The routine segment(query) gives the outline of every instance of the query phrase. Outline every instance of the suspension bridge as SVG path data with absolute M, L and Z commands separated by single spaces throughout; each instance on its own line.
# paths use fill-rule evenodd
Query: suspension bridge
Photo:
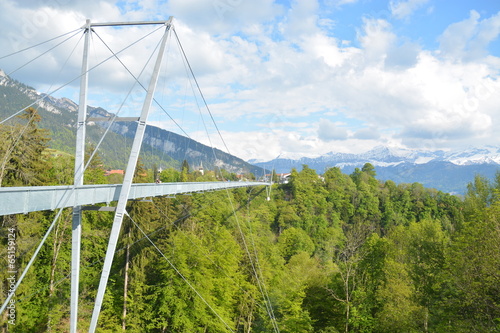
M 257 186 L 268 186 L 272 184 L 261 182 L 227 182 L 158 183 L 134 184 L 133 179 L 151 107 L 153 101 L 165 50 L 166 41 L 173 28 L 173 18 L 163 21 L 94 23 L 89 20 L 80 29 L 84 35 L 83 57 L 80 78 L 80 88 L 76 132 L 76 143 L 73 185 L 62 186 L 10 187 L 0 189 L 0 216 L 46 210 L 59 210 L 54 220 L 46 232 L 24 270 L 18 278 L 15 287 L 8 295 L 0 309 L 0 313 L 4 312 L 29 269 L 60 216 L 63 208 L 73 208 L 72 226 L 70 323 L 69 332 L 77 332 L 79 288 L 82 210 L 114 211 L 114 215 L 112 227 L 109 235 L 107 249 L 91 320 L 89 332 L 95 332 L 120 232 L 124 216 L 127 215 L 126 206 L 129 200 L 226 189 Z M 139 118 L 126 118 L 114 117 L 111 121 L 137 121 L 137 126 L 122 184 L 106 185 L 84 185 L 83 176 L 89 162 L 84 163 L 86 126 L 88 122 L 87 109 L 89 65 L 89 50 L 90 36 L 97 27 L 120 27 L 136 25 L 158 25 L 165 28 L 158 49 L 155 63 L 146 92 Z M 0 124 L 40 101 L 40 99 L 10 117 L 1 121 Z M 92 118 L 92 121 L 109 120 Z M 110 207 L 111 202 L 117 202 Z

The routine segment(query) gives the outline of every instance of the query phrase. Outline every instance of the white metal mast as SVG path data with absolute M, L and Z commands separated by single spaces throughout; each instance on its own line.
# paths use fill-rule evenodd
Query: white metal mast
M 85 31 L 85 35 L 82 66 L 80 82 L 80 88 L 79 105 L 76 136 L 75 164 L 74 175 L 74 187 L 83 185 L 84 174 L 85 154 L 86 115 L 87 111 L 88 68 L 88 51 L 90 43 L 91 23 L 88 18 L 84 27 Z M 79 288 L 80 259 L 81 239 L 81 218 L 82 206 L 73 206 L 72 228 L 71 281 L 70 312 L 70 333 L 76 333 L 78 308 Z
M 137 127 L 129 159 L 125 173 L 124 179 L 116 209 L 115 214 L 104 263 L 100 282 L 96 298 L 93 312 L 89 330 L 91 333 L 95 332 L 100 311 L 115 251 L 129 195 L 143 138 L 146 128 L 146 123 L 154 95 L 162 61 L 168 35 L 171 27 L 172 17 L 168 21 L 163 23 L 166 27 L 161 43 L 149 86 Z

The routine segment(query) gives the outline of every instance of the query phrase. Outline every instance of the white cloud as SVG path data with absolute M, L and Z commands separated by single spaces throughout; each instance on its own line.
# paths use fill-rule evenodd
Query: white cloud
M 500 13 L 481 20 L 478 13 L 472 12 L 469 19 L 450 25 L 440 37 L 440 50 L 429 50 L 419 43 L 397 35 L 397 29 L 386 20 L 365 18 L 358 29 L 357 41 L 343 41 L 332 33 L 334 19 L 321 17 L 318 1 L 295 0 L 291 8 L 286 9 L 270 0 L 221 2 L 232 6 L 219 17 L 213 4 L 218 1 L 172 0 L 162 6 L 156 1 L 127 1 L 120 9 L 111 1 L 93 2 L 86 7 L 84 0 L 55 7 L 21 6 L 7 0 L 0 15 L 3 32 L 0 38 L 1 44 L 13 48 L 7 38 L 13 33 L 27 28 L 26 22 L 43 12 L 51 20 L 32 20 L 38 27 L 24 42 L 29 45 L 81 26 L 88 16 L 95 21 L 108 21 L 158 19 L 174 14 L 176 29 L 206 98 L 232 153 L 243 158 L 271 159 L 282 153 L 312 156 L 335 150 L 355 150 L 362 151 L 384 142 L 411 144 L 447 145 L 484 140 L 486 135 L 497 141 L 494 133 L 500 131 L 500 93 L 500 59 L 487 54 L 487 47 L 500 33 Z M 170 57 L 160 82 L 173 82 L 159 88 L 164 100 L 172 102 L 168 111 L 186 112 L 185 126 L 203 142 L 207 143 L 206 134 L 196 134 L 195 120 L 187 119 L 189 113 L 198 114 L 195 101 L 182 99 L 191 89 L 190 82 L 184 77 L 185 71 L 174 42 L 170 46 Z M 103 89 L 99 97 L 118 104 L 132 82 L 117 63 L 113 62 L 91 76 L 91 81 Z M 39 66 L 21 71 L 19 78 L 29 84 L 52 85 L 60 64 L 71 51 L 72 44 Z M 134 28 L 118 34 L 112 29 L 99 28 L 98 33 L 117 50 L 145 33 L 145 28 Z M 139 73 L 143 62 L 158 40 L 153 39 L 121 57 L 135 73 Z M 394 17 L 407 17 L 427 1 L 391 2 Z M 82 59 L 78 56 L 69 63 L 59 82 L 79 74 Z M 92 61 L 108 55 L 108 51 L 94 38 Z M 0 68 L 13 68 L 28 58 L 18 57 L 12 61 L 1 60 Z M 225 122 L 233 124 L 239 122 L 245 126 L 225 127 Z M 223 149 L 221 143 L 213 142 L 217 147 Z
M 339 126 L 335 123 L 327 119 L 321 119 L 319 123 L 318 130 L 318 138 L 323 141 L 346 140 L 349 135 L 347 129 Z
M 336 8 L 334 7 L 339 7 L 350 4 L 354 4 L 358 2 L 360 0 L 323 0 L 325 7 L 331 7 Z
M 363 32 L 358 38 L 363 49 L 363 54 L 366 61 L 374 65 L 381 64 L 385 59 L 390 48 L 392 47 L 396 40 L 396 35 L 391 30 L 391 26 L 387 21 L 380 19 L 371 19 L 363 18 L 364 23 Z
M 355 138 L 361 140 L 376 140 L 380 138 L 381 136 L 377 129 L 372 127 L 368 128 L 364 128 L 357 131 L 353 134 L 353 138 Z
M 471 11 L 469 18 L 463 21 L 452 24 L 446 29 L 440 37 L 440 50 L 446 55 L 460 58 L 464 56 L 464 51 L 466 50 L 469 40 L 471 40 L 476 33 L 477 26 L 480 15 L 475 11 Z
M 164 11 L 170 15 L 175 15 L 176 18 L 199 31 L 204 31 L 212 34 L 229 35 L 257 22 L 264 22 L 268 20 L 272 20 L 275 16 L 283 11 L 282 6 L 275 4 L 273 0 L 256 0 L 252 1 L 240 0 L 212 0 L 208 1 L 192 0 L 170 0 L 166 5 Z
M 428 0 L 408 0 L 406 1 L 391 1 L 389 5 L 392 15 L 400 20 L 409 16 L 415 11 L 430 1 Z
M 452 24 L 447 28 L 439 38 L 440 44 L 440 49 L 444 56 L 468 61 L 480 59 L 488 55 L 487 46 L 500 35 L 500 12 L 486 19 L 480 20 L 480 15 L 477 11 L 472 10 L 468 19 Z
M 384 63 L 386 67 L 391 68 L 401 69 L 413 67 L 417 63 L 421 48 L 419 44 L 411 42 L 408 42 L 398 46 L 395 45 L 388 50 L 386 58 Z

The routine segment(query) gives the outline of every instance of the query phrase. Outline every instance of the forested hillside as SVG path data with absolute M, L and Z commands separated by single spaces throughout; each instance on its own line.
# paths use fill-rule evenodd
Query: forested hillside
M 48 130 L 51 136 L 49 147 L 66 153 L 73 153 L 75 149 L 76 131 L 75 132 L 78 104 L 66 98 L 57 98 L 37 92 L 35 89 L 13 79 L 0 69 L 0 118 L 5 119 L 17 111 L 22 110 L 28 105 L 35 105 L 38 113 L 42 116 L 39 126 L 44 129 Z M 183 160 L 199 167 L 201 162 L 207 168 L 221 167 L 239 173 L 246 173 L 251 172 L 260 176 L 265 174 L 266 170 L 250 164 L 235 156 L 223 151 L 200 143 L 190 138 L 160 128 L 155 126 L 147 125 L 140 156 L 144 164 L 150 168 L 155 165 L 161 168 L 179 168 Z M 89 121 L 86 128 L 86 138 L 91 144 L 96 145 L 100 142 L 101 159 L 110 169 L 125 169 L 137 124 L 136 122 L 114 122 L 107 132 L 110 122 L 94 121 Z M 87 106 L 87 118 L 112 118 L 116 115 L 98 107 Z
M 348 176 L 335 167 L 320 175 L 305 165 L 300 171 L 293 169 L 289 183 L 273 185 L 268 201 L 265 187 L 214 192 L 130 202 L 112 270 L 99 322 L 98 332 L 291 332 L 500 332 L 500 174 L 492 184 L 479 175 L 468 187 L 466 197 L 460 198 L 415 184 L 397 184 L 392 181 L 380 182 L 372 165 L 367 164 Z M 69 324 L 71 213 L 68 209 L 62 216 L 15 296 L 16 306 L 15 322 L 9 325 L 7 313 L 2 314 L 0 324 L 4 332 L 67 332 Z M 0 126 L 1 186 L 15 186 L 71 183 L 72 156 L 46 154 L 47 133 L 37 128 L 37 116 L 32 111 L 24 116 L 29 121 L 22 137 L 15 145 L 10 134 L 20 132 L 15 127 Z M 83 218 L 82 268 L 80 288 L 79 331 L 88 329 L 113 213 L 85 211 Z M 19 275 L 57 212 L 43 212 L 1 217 L 1 255 L 7 259 L 9 233 L 16 234 L 16 269 Z M 159 176 L 163 181 L 176 180 L 186 181 L 216 179 L 218 171 L 203 175 L 191 172 L 187 165 L 181 170 L 164 170 Z M 105 183 L 104 166 L 97 159 L 86 172 L 85 183 Z M 0 274 L 2 302 L 9 289 L 7 268 L 1 267 Z M 153 172 L 140 169 L 136 176 L 136 182 L 153 182 Z

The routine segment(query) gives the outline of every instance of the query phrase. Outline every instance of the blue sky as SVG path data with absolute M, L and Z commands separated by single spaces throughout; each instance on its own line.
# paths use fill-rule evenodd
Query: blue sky
M 89 2 L 82 0 L 25 1 L 21 4 L 12 0 L 2 1 L 0 15 L 2 53 L 6 54 L 80 27 L 88 17 L 94 22 L 160 20 L 175 16 L 174 25 L 219 128 L 231 153 L 245 159 L 269 160 L 279 155 L 292 157 L 317 156 L 331 152 L 362 152 L 380 145 L 420 149 L 458 149 L 473 146 L 500 145 L 500 37 L 500 3 L 495 1 L 395 0 L 304 0 L 284 1 L 262 0 L 105 0 Z M 191 95 L 191 82 L 187 79 L 176 42 L 171 40 L 165 68 L 159 83 L 156 98 L 192 138 L 225 149 L 206 113 Z M 43 91 L 48 91 L 79 74 L 81 47 L 77 36 L 46 57 L 15 72 L 12 76 Z M 89 103 L 115 112 L 133 83 L 118 63 L 110 62 L 91 73 L 90 85 L 92 93 Z M 152 29 L 141 27 L 117 30 L 101 28 L 95 30 L 116 51 Z M 123 61 L 137 75 L 159 39 L 159 33 L 123 54 Z M 164 113 L 156 108 L 150 118 L 151 123 L 176 132 L 181 132 Z M 8 73 L 37 53 L 30 53 L 0 60 L 0 67 Z M 91 61 L 96 64 L 110 54 L 95 36 L 92 44 Z M 140 109 L 140 94 L 134 94 L 121 113 L 129 115 Z M 63 96 L 78 100 L 78 91 L 75 83 L 56 93 Z

